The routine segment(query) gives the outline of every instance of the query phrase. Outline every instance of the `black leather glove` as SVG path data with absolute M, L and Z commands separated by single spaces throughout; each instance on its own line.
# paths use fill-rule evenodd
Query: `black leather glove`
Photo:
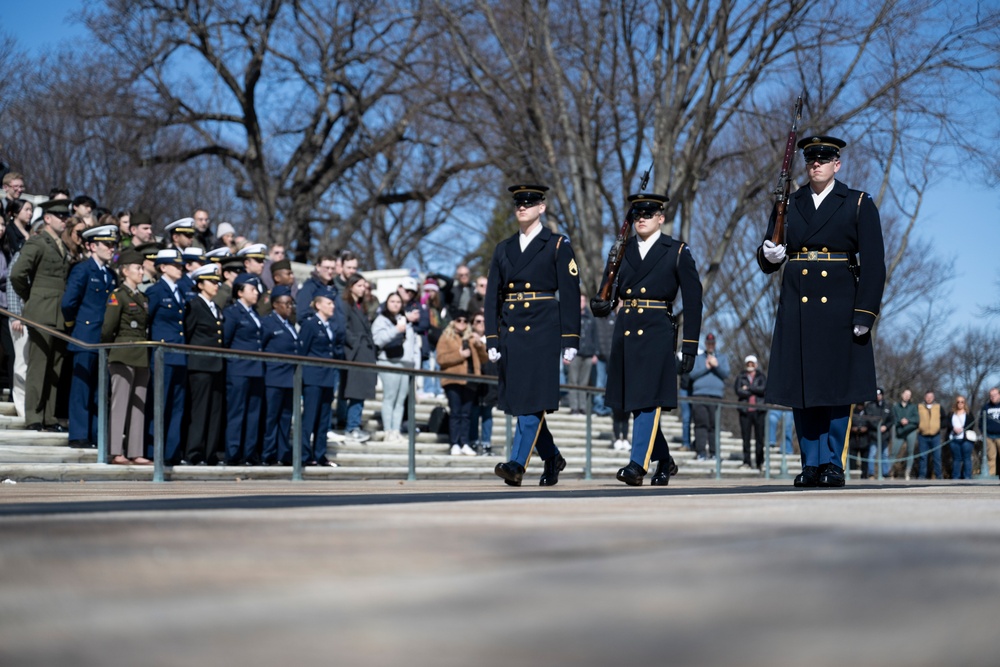
M 678 374 L 690 373 L 693 369 L 696 356 L 688 353 L 683 353 L 681 362 L 678 368 Z
M 612 302 L 601 299 L 597 296 L 593 296 L 590 301 L 590 306 L 593 314 L 597 317 L 607 317 L 612 312 L 613 306 Z

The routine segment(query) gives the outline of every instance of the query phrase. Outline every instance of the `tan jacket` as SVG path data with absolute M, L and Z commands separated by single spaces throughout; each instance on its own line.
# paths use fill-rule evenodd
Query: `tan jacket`
M 436 347 L 437 361 L 443 372 L 462 374 L 468 374 L 468 360 L 461 355 L 462 345 L 462 339 L 458 336 L 447 331 L 442 334 Z M 486 348 L 478 337 L 474 336 L 469 339 L 469 346 L 472 352 L 471 357 L 474 375 L 482 375 L 481 367 L 488 359 Z M 454 379 L 442 379 L 440 383 L 444 386 L 451 384 L 465 385 L 467 381 Z
M 932 436 L 939 435 L 941 430 L 942 415 L 940 403 L 933 403 L 929 411 L 925 403 L 918 404 L 919 424 L 919 434 L 926 436 Z

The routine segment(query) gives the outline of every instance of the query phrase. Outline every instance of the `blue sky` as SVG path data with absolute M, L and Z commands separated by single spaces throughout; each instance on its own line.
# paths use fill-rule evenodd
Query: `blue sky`
M 942 257 L 956 259 L 956 277 L 949 291 L 949 304 L 944 311 L 950 324 L 963 324 L 977 321 L 982 308 L 987 305 L 1000 306 L 1000 189 L 989 187 L 978 179 L 978 173 L 970 173 L 963 179 L 954 178 L 940 182 L 927 195 L 922 215 L 918 223 L 919 236 L 930 240 Z M 40 52 L 64 39 L 84 34 L 86 29 L 76 21 L 85 0 L 37 0 L 12 4 L 4 9 L 2 30 L 21 35 L 21 45 Z M 874 184 L 848 183 L 851 187 L 862 189 L 871 188 Z M 926 282 L 931 285 L 940 278 L 929 275 Z M 17 26 L 32 26 L 31 31 L 20 30 Z M 975 105 L 973 100 L 964 100 L 964 106 Z M 31 38 L 27 40 L 22 37 L 29 34 Z

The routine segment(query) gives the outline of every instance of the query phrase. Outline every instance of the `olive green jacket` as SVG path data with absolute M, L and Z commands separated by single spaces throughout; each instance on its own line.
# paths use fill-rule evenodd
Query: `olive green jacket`
M 11 270 L 10 283 L 17 294 L 25 303 L 23 310 L 24 317 L 42 324 L 62 329 L 64 324 L 61 302 L 70 268 L 70 258 L 65 250 L 47 230 L 26 240 L 19 258 Z

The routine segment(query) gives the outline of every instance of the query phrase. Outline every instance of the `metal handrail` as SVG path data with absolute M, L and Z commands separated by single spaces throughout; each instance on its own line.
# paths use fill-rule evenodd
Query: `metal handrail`
M 152 352 L 152 367 L 154 437 L 153 481 L 164 482 L 163 355 L 168 352 L 229 359 L 251 359 L 294 364 L 293 405 L 301 405 L 302 366 L 309 366 L 361 370 L 370 372 L 403 374 L 408 376 L 408 421 L 416 424 L 416 377 L 430 377 L 461 380 L 475 384 L 498 384 L 498 377 L 490 375 L 471 375 L 333 359 L 329 359 L 265 352 L 234 350 L 156 341 L 138 341 L 127 343 L 88 343 L 75 338 L 65 332 L 0 308 L 0 314 L 20 321 L 25 325 L 82 348 L 98 351 L 98 367 L 104 370 L 98 376 L 98 425 L 98 463 L 106 463 L 108 450 L 107 419 L 108 415 L 107 354 L 109 350 L 147 346 Z M 678 396 L 678 403 L 715 405 L 715 479 L 721 479 L 722 462 L 720 425 L 722 408 L 746 408 L 746 402 L 698 396 Z M 293 455 L 292 478 L 295 482 L 302 480 L 301 445 L 301 410 L 293 410 L 291 430 Z M 593 403 L 588 399 L 586 413 L 586 459 L 584 471 L 585 479 L 592 479 Z M 408 481 L 416 480 L 416 428 L 409 428 Z M 590 395 L 602 393 L 606 390 L 598 386 L 560 385 L 560 391 L 580 391 Z M 786 407 L 757 402 L 754 406 L 763 412 L 770 410 L 788 411 Z M 506 418 L 507 447 L 512 439 L 512 417 L 508 414 Z M 765 477 L 770 478 L 770 449 L 766 451 Z M 782 477 L 786 476 L 785 452 L 782 447 Z

